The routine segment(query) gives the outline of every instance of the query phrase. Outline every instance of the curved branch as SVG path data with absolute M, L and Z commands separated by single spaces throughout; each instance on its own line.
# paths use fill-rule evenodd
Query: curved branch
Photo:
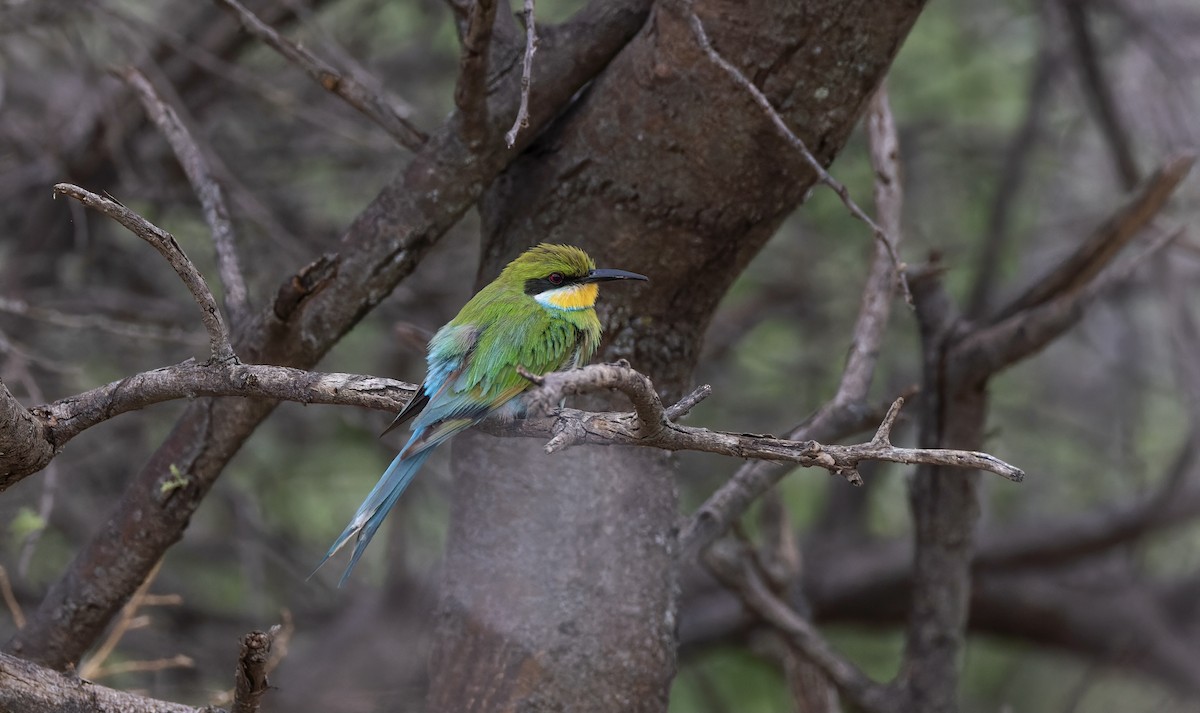
M 170 264 L 184 283 L 201 309 L 203 322 L 209 337 L 212 360 L 219 361 L 237 360 L 232 348 L 228 329 L 210 289 L 202 276 L 171 234 L 154 225 L 115 200 L 104 198 L 72 184 L 59 183 L 54 186 L 54 193 L 68 196 L 88 207 L 96 210 L 115 220 L 156 249 Z

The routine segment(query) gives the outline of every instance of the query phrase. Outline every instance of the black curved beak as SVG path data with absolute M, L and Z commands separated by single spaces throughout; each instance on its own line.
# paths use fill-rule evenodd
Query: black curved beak
M 637 273 L 616 269 L 601 268 L 592 270 L 579 282 L 590 283 L 619 280 L 633 280 L 648 281 L 647 277 Z

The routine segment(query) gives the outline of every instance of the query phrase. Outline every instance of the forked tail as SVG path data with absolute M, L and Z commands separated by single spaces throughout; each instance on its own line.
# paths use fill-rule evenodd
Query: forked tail
M 337 586 L 342 587 L 390 510 L 410 483 L 416 473 L 434 449 L 427 448 L 406 456 L 407 447 L 394 459 L 361 505 L 351 521 L 336 540 L 314 572 L 320 569 L 328 559 L 345 546 L 352 536 L 356 538 L 352 557 Z

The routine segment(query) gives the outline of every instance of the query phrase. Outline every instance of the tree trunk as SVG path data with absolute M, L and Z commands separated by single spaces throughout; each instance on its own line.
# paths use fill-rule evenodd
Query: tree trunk
M 601 300 L 607 340 L 601 359 L 626 358 L 651 377 L 667 399 L 681 395 L 691 379 L 706 326 L 726 289 L 812 185 L 816 177 L 745 91 L 703 54 L 680 3 L 660 3 L 640 32 L 572 108 L 493 184 L 482 200 L 484 248 L 481 283 L 524 248 L 540 241 L 580 244 L 603 265 L 648 273 L 649 286 L 607 286 Z M 434 711 L 664 710 L 675 664 L 676 575 L 672 559 L 676 505 L 672 461 L 665 456 L 619 449 L 574 449 L 550 457 L 540 454 L 540 444 L 471 436 L 455 443 L 455 485 L 439 637 L 435 649 L 430 703 Z M 696 9 L 715 47 L 755 83 L 825 166 L 840 150 L 923 5 L 922 1 L 775 3 L 699 2 Z

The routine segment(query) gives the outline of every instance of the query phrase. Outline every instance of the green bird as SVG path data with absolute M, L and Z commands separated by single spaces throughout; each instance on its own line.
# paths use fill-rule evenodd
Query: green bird
M 414 416 L 412 434 L 328 552 L 318 568 L 354 537 L 356 547 L 338 586 L 344 584 L 378 528 L 420 467 L 438 445 L 496 412 L 515 417 L 524 409 L 518 396 L 532 385 L 516 371 L 519 366 L 538 375 L 587 363 L 599 345 L 602 328 L 594 308 L 601 281 L 649 279 L 643 275 L 616 269 L 597 269 L 592 259 L 581 249 L 564 245 L 542 244 L 528 250 L 507 265 L 500 275 L 476 294 L 452 320 L 435 333 L 427 348 L 427 374 L 416 394 L 385 430 L 385 434 Z

